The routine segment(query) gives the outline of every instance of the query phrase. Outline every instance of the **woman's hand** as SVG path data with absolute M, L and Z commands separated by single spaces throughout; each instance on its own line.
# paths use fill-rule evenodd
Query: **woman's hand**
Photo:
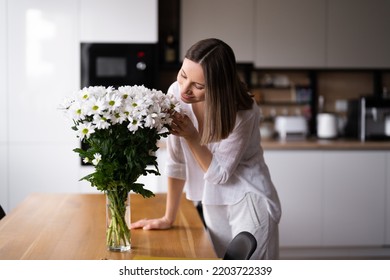
M 164 217 L 156 219 L 143 219 L 138 221 L 131 224 L 131 229 L 134 229 L 141 228 L 145 230 L 160 229 L 168 229 L 172 227 L 172 223 L 166 218 Z
M 199 135 L 198 132 L 190 118 L 186 115 L 184 114 L 176 113 L 171 116 L 173 118 L 170 130 L 173 135 L 183 137 L 186 139 L 191 139 L 198 138 Z

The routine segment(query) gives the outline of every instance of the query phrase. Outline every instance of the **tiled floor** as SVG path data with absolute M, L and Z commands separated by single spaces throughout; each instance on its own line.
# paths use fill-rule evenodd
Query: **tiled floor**
M 345 259 L 358 260 L 356 259 L 368 260 L 372 259 L 380 260 L 378 259 L 390 260 L 390 247 L 335 247 L 313 248 L 285 248 L 281 247 L 280 250 L 280 259 L 285 260 L 338 260 Z

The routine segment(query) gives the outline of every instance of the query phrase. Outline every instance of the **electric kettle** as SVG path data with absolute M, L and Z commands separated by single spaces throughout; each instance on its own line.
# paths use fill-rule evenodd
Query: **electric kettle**
M 317 116 L 317 136 L 318 138 L 327 139 L 332 139 L 337 138 L 338 134 L 338 126 L 337 117 L 335 114 L 329 113 L 319 113 Z

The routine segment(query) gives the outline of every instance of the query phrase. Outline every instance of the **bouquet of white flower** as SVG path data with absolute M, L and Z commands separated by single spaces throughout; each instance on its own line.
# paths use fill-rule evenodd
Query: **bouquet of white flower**
M 117 211 L 123 215 L 123 209 L 118 209 L 119 205 L 123 205 L 130 191 L 149 197 L 155 195 L 150 191 L 144 188 L 144 184 L 137 183 L 138 177 L 149 173 L 160 175 L 155 154 L 158 149 L 157 142 L 160 138 L 165 137 L 169 134 L 168 127 L 172 120 L 170 116 L 175 111 L 180 111 L 179 102 L 172 96 L 156 90 L 151 90 L 143 86 L 123 86 L 116 89 L 112 87 L 95 86 L 81 89 L 71 98 L 64 102 L 62 107 L 74 123 L 73 127 L 81 141 L 87 144 L 85 149 L 79 148 L 74 149 L 85 162 L 92 163 L 95 167 L 95 172 L 80 179 L 88 181 L 99 190 L 105 192 L 117 207 L 113 212 Z M 117 216 L 118 222 L 111 229 L 111 237 L 107 234 L 107 242 L 115 243 L 114 236 L 118 239 L 130 239 L 129 233 L 124 227 L 124 222 Z

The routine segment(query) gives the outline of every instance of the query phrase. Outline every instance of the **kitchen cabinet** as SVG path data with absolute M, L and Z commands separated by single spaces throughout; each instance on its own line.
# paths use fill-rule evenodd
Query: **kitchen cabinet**
M 181 60 L 188 48 L 198 41 L 206 38 L 213 37 L 221 39 L 231 46 L 235 53 L 237 62 L 252 62 L 254 53 L 253 46 L 254 24 L 254 14 L 253 9 L 255 0 L 199 0 L 195 1 L 191 0 L 181 0 L 181 47 L 180 45 Z
M 386 68 L 390 67 L 390 39 L 389 35 L 390 21 L 390 1 L 378 0 L 358 0 L 354 1 L 344 0 L 328 0 L 327 39 L 326 43 L 327 57 L 326 67 L 361 68 Z
M 323 209 L 324 213 L 323 220 L 323 245 L 327 246 L 384 245 L 385 224 L 386 176 L 386 154 L 380 151 L 345 152 L 339 151 L 328 151 L 323 154 Z
M 6 212 L 8 208 L 8 204 L 7 197 L 8 197 L 7 182 L 7 148 L 8 131 L 7 126 L 7 91 L 6 93 L 7 85 L 7 68 L 6 41 L 7 43 L 6 36 L 7 33 L 6 28 L 6 0 L 0 0 L 0 86 L 0 100 L 3 100 L 0 103 L 0 167 L 0 204 Z
M 0 143 L 5 143 L 7 139 L 7 127 L 6 123 L 7 105 L 6 91 L 7 85 L 7 79 L 6 81 L 7 73 L 7 58 L 6 51 L 7 47 L 6 43 L 7 41 L 6 18 L 6 0 L 0 0 L 0 83 L 1 87 L 0 88 L 0 100 L 3 100 L 0 103 L 0 132 L 1 130 L 0 139 Z
M 387 162 L 385 171 L 387 176 L 386 179 L 386 205 L 385 224 L 386 225 L 385 232 L 385 245 L 389 246 L 390 244 L 390 152 L 387 152 L 386 155 Z
M 390 2 L 381 0 L 357 0 L 352 2 L 348 0 L 297 0 L 289 1 L 257 0 L 256 4 L 255 51 L 255 67 L 279 67 L 286 68 L 290 67 L 323 68 L 388 68 L 390 64 L 390 39 L 388 32 L 390 25 Z
M 7 169 L 8 157 L 7 152 L 8 154 L 8 145 L 4 143 L 0 142 L 0 204 L 6 213 L 7 211 L 8 213 L 8 190 L 7 186 L 8 178 Z
M 280 241 L 280 246 L 315 246 L 321 243 L 322 235 L 322 184 L 321 180 L 322 174 L 322 166 L 319 160 L 320 153 L 309 151 L 304 152 L 300 151 L 265 151 L 265 159 L 270 171 L 272 179 L 278 192 L 282 207 L 282 216 L 279 227 Z
M 79 31 L 78 18 L 79 0 L 72 0 L 63 2 L 40 0 L 29 1 L 25 0 L 7 1 L 7 50 L 8 70 L 6 75 L 8 84 L 6 98 L 8 102 L 7 113 L 8 142 L 7 147 L 7 166 L 3 170 L 7 173 L 8 207 L 11 210 L 32 192 L 75 192 L 79 190 L 77 185 L 80 162 L 77 155 L 71 150 L 78 146 L 78 142 L 71 128 L 71 122 L 65 118 L 58 108 L 64 97 L 71 95 L 80 85 L 79 70 Z
M 80 40 L 83 42 L 94 42 L 101 43 L 105 42 L 122 43 L 157 43 L 158 39 L 158 0 L 145 0 L 141 1 L 135 0 L 80 0 Z
M 294 0 L 290 1 L 278 0 L 257 0 L 255 10 L 255 54 L 254 59 L 255 67 L 281 67 L 285 68 L 294 67 L 323 67 L 325 64 L 326 28 L 325 24 L 326 20 L 326 1 L 322 0 Z
M 297 150 L 285 151 L 265 150 L 265 158 L 270 170 L 272 178 L 279 194 L 282 206 L 282 218 L 280 224 L 280 243 L 281 247 L 338 246 L 381 246 L 389 243 L 389 206 L 390 201 L 388 191 L 390 155 L 381 151 L 323 151 L 315 150 L 307 151 Z
M 232 0 L 193 1 L 189 0 L 183 0 L 181 18 L 181 51 L 182 57 L 190 45 L 204 37 L 219 37 L 232 46 L 237 55 L 237 62 L 253 62 L 256 68 L 390 68 L 390 39 L 388 32 L 390 25 L 390 2 L 382 0 L 359 0 L 355 1 L 345 0 L 248 0 L 244 1 Z

